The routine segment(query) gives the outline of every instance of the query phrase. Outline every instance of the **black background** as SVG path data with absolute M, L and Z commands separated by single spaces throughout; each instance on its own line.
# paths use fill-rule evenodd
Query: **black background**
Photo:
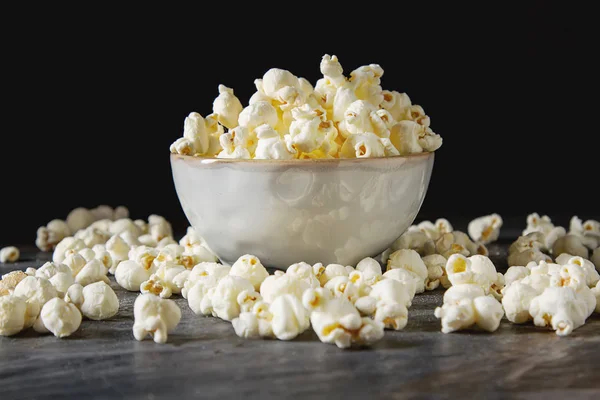
M 342 5 L 329 9 L 319 3 L 250 4 L 238 7 L 232 2 L 208 8 L 205 4 L 171 13 L 162 8 L 118 9 L 47 9 L 3 10 L 1 139 L 0 244 L 33 243 L 36 228 L 54 218 L 64 218 L 72 207 L 127 204 L 134 219 L 154 212 L 169 218 L 178 229 L 186 225 L 171 179 L 168 146 L 182 134 L 184 116 L 193 111 L 209 115 L 219 82 L 233 88 L 244 105 L 254 90 L 253 80 L 273 66 L 286 69 L 315 83 L 319 77 L 319 63 L 323 53 L 337 54 L 347 74 L 362 64 L 377 63 L 384 68 L 383 89 L 406 91 L 414 103 L 422 105 L 431 118 L 433 130 L 443 136 L 444 144 L 436 155 L 434 171 L 419 218 L 472 217 L 493 212 L 523 216 L 534 211 L 551 215 L 556 222 L 564 225 L 573 213 L 585 218 L 599 216 L 597 124 L 594 120 L 598 108 L 597 65 L 592 62 L 599 52 L 592 11 L 569 3 L 517 2 L 500 7 L 449 4 L 441 7 L 429 2 L 416 10 L 407 3 Z

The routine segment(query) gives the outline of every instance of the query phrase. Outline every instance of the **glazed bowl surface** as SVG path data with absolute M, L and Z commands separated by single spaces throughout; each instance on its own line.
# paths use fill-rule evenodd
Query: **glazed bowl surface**
M 244 254 L 252 254 L 258 257 L 265 266 L 286 269 L 289 265 L 302 261 L 312 264 L 320 262 L 326 265 L 332 263 L 355 266 L 362 258 L 380 254 L 411 225 L 418 213 L 426 194 L 434 162 L 434 153 L 420 153 L 415 155 L 379 158 L 281 161 L 275 160 L 235 160 L 193 157 L 171 154 L 171 165 L 175 188 L 183 210 L 191 225 L 224 263 L 231 264 Z

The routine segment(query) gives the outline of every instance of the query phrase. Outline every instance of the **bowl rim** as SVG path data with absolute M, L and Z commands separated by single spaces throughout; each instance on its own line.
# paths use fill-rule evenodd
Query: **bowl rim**
M 239 159 L 193 156 L 174 153 L 170 153 L 171 160 L 176 159 L 180 159 L 208 164 L 218 163 L 251 164 L 291 165 L 307 165 L 327 163 L 359 163 L 388 160 L 406 160 L 422 158 L 428 158 L 434 154 L 438 150 L 430 152 L 413 153 L 406 155 L 375 157 L 355 158 L 343 158 L 321 159 L 300 159 L 284 160 L 262 159 Z

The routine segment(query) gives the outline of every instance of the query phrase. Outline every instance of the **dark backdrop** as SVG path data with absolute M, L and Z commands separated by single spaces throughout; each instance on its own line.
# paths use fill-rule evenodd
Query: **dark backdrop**
M 271 67 L 285 68 L 314 82 L 319 78 L 319 62 L 323 53 L 337 54 L 346 73 L 363 64 L 378 63 L 384 68 L 383 88 L 404 91 L 431 116 L 432 128 L 445 139 L 437 155 L 428 193 L 419 218 L 472 216 L 493 212 L 523 216 L 534 211 L 550 214 L 564 224 L 572 213 L 584 218 L 598 215 L 598 167 L 597 127 L 593 120 L 598 103 L 595 86 L 597 67 L 591 64 L 598 47 L 587 17 L 591 10 L 543 2 L 520 2 L 500 8 L 429 4 L 415 10 L 400 2 L 395 10 L 375 3 L 364 9 L 346 5 L 328 12 L 320 3 L 295 6 L 286 11 L 280 3 L 277 16 L 237 9 L 233 3 L 213 8 L 185 9 L 172 16 L 161 9 L 65 10 L 32 8 L 4 13 L 2 73 L 1 166 L 2 170 L 0 244 L 33 242 L 36 228 L 54 218 L 63 218 L 74 206 L 127 205 L 135 218 L 160 213 L 182 228 L 186 223 L 172 184 L 168 153 L 169 144 L 182 134 L 183 118 L 191 111 L 209 114 L 219 82 L 233 87 L 244 104 L 254 90 L 253 81 Z M 253 7 L 264 10 L 269 6 L 252 3 Z

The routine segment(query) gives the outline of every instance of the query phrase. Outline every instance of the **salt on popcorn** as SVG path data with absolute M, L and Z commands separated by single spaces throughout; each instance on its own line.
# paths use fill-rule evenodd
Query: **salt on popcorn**
M 324 55 L 319 66 L 323 77 L 317 81 L 314 88 L 307 80 L 282 69 L 272 68 L 254 82 L 257 90 L 250 98 L 248 106 L 244 107 L 231 89 L 223 85 L 218 86 L 219 96 L 213 101 L 213 113 L 205 118 L 193 111 L 184 119 L 184 135 L 170 146 L 171 153 L 185 155 L 240 159 L 276 159 L 280 160 L 303 159 L 383 157 L 435 151 L 442 145 L 442 138 L 433 132 L 430 126 L 430 119 L 421 106 L 413 104 L 405 93 L 383 90 L 380 82 L 385 71 L 377 64 L 365 65 L 354 70 L 346 77 L 337 56 Z

